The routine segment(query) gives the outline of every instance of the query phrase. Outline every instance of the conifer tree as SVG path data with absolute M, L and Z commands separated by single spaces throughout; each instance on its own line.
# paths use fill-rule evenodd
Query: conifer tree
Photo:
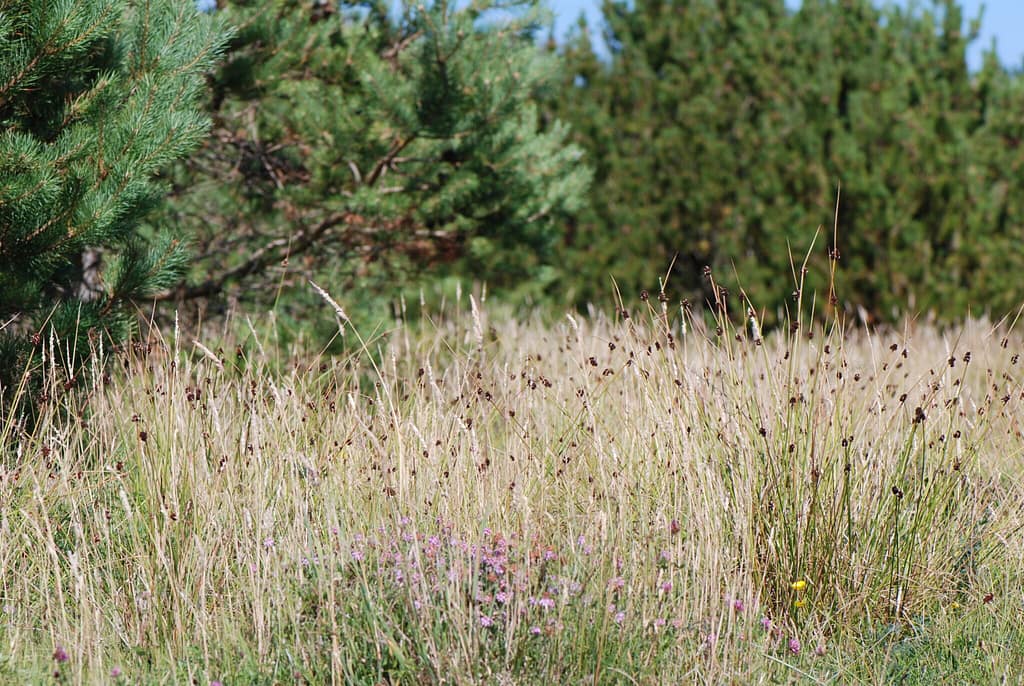
M 173 286 L 186 267 L 186 254 L 179 239 L 158 227 L 146 226 L 144 220 L 167 192 L 158 175 L 168 164 L 195 149 L 208 130 L 208 120 L 197 103 L 223 39 L 214 19 L 200 15 L 192 3 L 179 0 L 5 0 L 0 3 L 0 327 L 0 404 L 8 406 L 24 373 L 39 364 L 45 347 L 73 383 L 87 352 L 96 345 L 116 345 L 128 335 L 136 318 L 132 304 Z
M 322 279 L 337 293 L 428 268 L 449 266 L 478 275 L 492 285 L 532 279 L 550 262 L 562 218 L 580 206 L 589 178 L 578 147 L 566 143 L 567 127 L 555 121 L 541 122 L 533 99 L 552 84 L 557 65 L 537 48 L 534 37 L 544 18 L 535 0 L 408 3 L 397 8 L 385 1 L 340 4 L 306 0 L 220 1 L 217 12 L 240 29 L 222 66 L 215 74 L 211 111 L 217 128 L 206 148 L 177 175 L 169 219 L 194 236 L 201 258 L 186 285 L 168 297 L 209 299 L 228 296 L 252 300 L 274 296 L 291 283 L 307 291 L 306 278 Z
M 798 266 L 818 227 L 822 227 L 804 290 L 817 292 L 819 308 L 828 307 L 829 255 L 838 256 L 840 305 L 887 320 L 910 308 L 953 319 L 984 308 L 1001 314 L 1016 308 L 1020 297 L 1013 278 L 1022 265 L 1019 245 L 1024 236 L 1024 154 L 1019 113 L 1024 105 L 1021 77 L 1005 70 L 991 54 L 976 74 L 967 72 L 966 49 L 979 30 L 976 21 L 967 25 L 957 0 L 882 5 L 871 0 L 806 0 L 797 7 L 783 0 L 609 0 L 603 4 L 610 60 L 597 60 L 585 33 L 561 52 L 569 65 L 552 112 L 568 121 L 596 164 L 593 203 L 572 234 L 569 255 L 583 257 L 582 246 L 594 255 L 572 261 L 581 282 L 580 298 L 601 297 L 611 273 L 625 293 L 658 288 L 658 278 L 675 258 L 671 287 L 689 299 L 711 298 L 702 267 L 711 266 L 722 282 L 739 283 L 757 306 L 767 307 L 769 320 L 794 305 L 791 253 Z M 832 246 L 833 213 L 840 186 L 838 246 Z

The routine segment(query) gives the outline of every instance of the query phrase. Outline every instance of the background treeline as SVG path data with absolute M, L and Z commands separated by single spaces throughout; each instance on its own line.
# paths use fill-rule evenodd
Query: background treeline
M 954 0 L 880 9 L 867 0 L 806 0 L 794 11 L 782 0 L 611 1 L 604 5 L 603 52 L 582 23 L 568 43 L 544 42 L 552 19 L 538 0 L 423 3 L 223 0 L 206 16 L 189 0 L 33 0 L 3 5 L 0 21 L 0 385 L 8 389 L 40 358 L 47 341 L 64 341 L 61 357 L 72 382 L 87 350 L 124 341 L 140 313 L 220 313 L 237 304 L 276 308 L 286 323 L 309 324 L 312 280 L 378 322 L 400 293 L 415 294 L 424 283 L 478 282 L 515 303 L 555 306 L 613 303 L 615 283 L 626 300 L 660 287 L 659 279 L 674 262 L 666 294 L 698 303 L 712 296 L 704 267 L 775 321 L 792 307 L 795 273 L 820 226 L 805 285 L 825 310 L 830 257 L 839 257 L 839 309 L 881 321 L 926 311 L 950 321 L 970 310 L 1002 314 L 1017 307 L 1024 232 L 1024 98 L 1021 77 L 989 56 L 976 74 L 968 71 L 965 51 L 976 33 Z M 830 228 L 839 186 L 838 244 Z
M 838 254 L 840 307 L 882 322 L 925 311 L 952 321 L 969 311 L 1006 313 L 1022 301 L 1014 277 L 1024 256 L 1023 97 L 1020 78 L 989 55 L 978 72 L 968 72 L 966 50 L 978 31 L 954 0 L 884 7 L 868 0 L 809 0 L 793 11 L 783 0 L 715 0 L 606 2 L 600 40 L 583 24 L 565 45 L 536 46 L 549 18 L 528 1 L 496 14 L 484 4 L 408 6 L 399 12 L 388 2 L 345 6 L 296 0 L 280 2 L 220 2 L 220 14 L 239 30 L 212 81 L 213 138 L 177 175 L 167 220 L 193 238 L 199 258 L 192 280 L 172 296 L 283 300 L 305 310 L 305 278 L 318 278 L 374 309 L 395 297 L 396 286 L 449 275 L 482 282 L 513 301 L 556 305 L 614 302 L 614 281 L 626 299 L 659 288 L 659 281 L 675 258 L 668 293 L 700 303 L 710 297 L 705 265 L 736 294 L 740 287 L 771 322 L 793 304 L 793 259 L 798 268 L 820 227 L 804 289 L 817 292 L 819 312 L 827 305 L 828 258 Z M 838 245 L 832 245 L 837 190 L 839 201 Z
M 701 267 L 711 265 L 722 282 L 742 285 L 756 306 L 767 308 L 769 316 L 783 310 L 794 288 L 789 251 L 799 267 L 816 228 L 823 226 L 807 277 L 825 306 L 829 250 L 839 249 L 839 294 L 846 310 L 861 308 L 876 321 L 930 311 L 948 322 L 971 312 L 1006 313 L 1024 301 L 1019 281 L 1024 233 L 1024 93 L 1021 78 L 988 55 L 977 74 L 967 71 L 966 49 L 977 33 L 954 0 L 880 8 L 866 0 L 805 0 L 798 11 L 787 10 L 784 0 L 640 0 L 604 3 L 609 61 L 598 59 L 585 26 L 564 52 L 564 82 L 551 108 L 571 124 L 596 171 L 588 208 L 566 234 L 567 254 L 574 264 L 568 281 L 579 300 L 599 297 L 611 273 L 625 289 L 658 288 L 656 267 L 679 255 L 671 285 L 685 294 L 707 294 Z M 839 186 L 838 246 L 831 245 L 836 195 Z

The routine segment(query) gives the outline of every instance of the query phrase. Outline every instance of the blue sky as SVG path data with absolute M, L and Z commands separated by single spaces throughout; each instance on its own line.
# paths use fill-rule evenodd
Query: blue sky
M 971 47 L 968 58 L 972 67 L 980 66 L 982 52 L 990 46 L 994 37 L 997 43 L 997 52 L 1002 62 L 1009 67 L 1024 67 L 1024 0 L 961 0 L 960 4 L 964 9 L 965 18 L 974 18 L 983 4 L 985 9 L 982 19 L 981 36 Z M 601 0 L 547 0 L 556 15 L 556 33 L 559 38 L 573 25 L 581 12 L 586 12 L 593 26 L 599 26 Z

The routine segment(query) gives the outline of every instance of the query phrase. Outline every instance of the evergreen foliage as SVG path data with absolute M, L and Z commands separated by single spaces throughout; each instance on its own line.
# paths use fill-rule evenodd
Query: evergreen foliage
M 387 2 L 340 4 L 291 0 L 267 2 L 222 1 L 218 12 L 239 29 L 224 65 L 215 73 L 211 111 L 217 125 L 211 142 L 178 174 L 170 219 L 196 238 L 201 256 L 188 283 L 172 297 L 268 299 L 293 283 L 307 291 L 306 278 L 321 280 L 336 294 L 359 285 L 363 298 L 371 285 L 431 267 L 469 271 L 494 284 L 537 283 L 566 214 L 580 206 L 590 176 L 577 147 L 566 144 L 567 127 L 554 121 L 542 128 L 533 99 L 557 75 L 555 59 L 538 51 L 533 38 L 544 17 L 535 1 L 407 4 L 397 11 Z
M 142 224 L 166 192 L 157 175 L 167 164 L 195 148 L 207 131 L 207 118 L 196 103 L 220 47 L 220 33 L 212 19 L 200 16 L 191 3 L 172 0 L 24 0 L 0 2 L 0 326 L 0 389 L 7 404 L 24 373 L 42 358 L 38 353 L 49 344 L 72 381 L 91 346 L 123 342 L 135 320 L 131 304 L 173 286 L 187 264 L 181 242 L 167 232 Z
M 932 311 L 945 320 L 961 316 L 970 308 L 1004 313 L 1020 304 L 1014 276 L 1022 264 L 1021 240 L 1024 236 L 1024 126 L 1022 81 L 989 55 L 978 74 L 968 73 L 965 51 L 978 32 L 976 21 L 966 33 L 961 9 L 955 0 L 879 8 L 868 0 L 805 0 L 795 12 L 782 0 L 640 0 L 604 3 L 610 64 L 596 58 L 585 27 L 563 52 L 569 69 L 553 111 L 565 118 L 597 164 L 592 207 L 571 235 L 579 300 L 601 296 L 612 273 L 624 291 L 658 288 L 657 277 L 678 254 L 671 285 L 688 297 L 711 297 L 702 267 L 711 266 L 723 281 L 738 281 L 756 305 L 768 307 L 769 320 L 792 303 L 791 250 L 798 269 L 817 227 L 823 227 L 808 278 L 824 307 L 829 255 L 839 255 L 839 293 L 847 309 L 862 306 L 873 319 L 889 319 L 899 311 Z M 832 245 L 834 208 L 839 187 L 838 246 Z M 594 249 L 593 261 L 582 249 Z

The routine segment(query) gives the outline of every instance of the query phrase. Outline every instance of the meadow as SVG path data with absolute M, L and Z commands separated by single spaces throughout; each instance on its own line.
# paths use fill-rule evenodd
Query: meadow
M 0 681 L 7 683 L 317 684 L 1020 683 L 1024 672 L 1024 373 L 1024 341 L 1009 324 L 972 320 L 945 331 L 918 321 L 890 330 L 797 321 L 761 337 L 755 321 L 670 310 L 652 298 L 624 311 L 551 320 L 501 317 L 469 297 L 421 321 L 372 334 L 352 330 L 342 308 L 324 294 L 348 353 L 318 354 L 324 341 L 278 341 L 274 320 L 239 317 L 195 339 L 170 326 L 116 355 L 98 352 L 93 373 L 72 390 L 54 380 L 44 414 L 30 431 L 8 416 L 0 429 Z M 48 364 L 59 366 L 60 344 L 47 348 Z

